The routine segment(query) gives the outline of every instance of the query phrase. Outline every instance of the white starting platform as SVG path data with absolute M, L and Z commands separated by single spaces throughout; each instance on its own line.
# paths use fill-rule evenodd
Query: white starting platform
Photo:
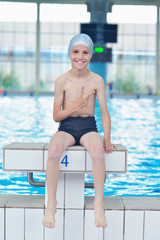
M 20 143 L 16 142 L 11 144 L 10 144 L 3 147 L 3 171 L 13 171 L 36 172 L 46 172 L 46 164 L 48 156 L 48 149 L 49 143 Z M 84 147 L 80 146 L 71 146 L 64 152 L 60 161 L 60 172 L 92 172 L 92 162 L 91 158 L 89 154 Z M 123 146 L 119 144 L 115 144 L 117 148 L 113 152 L 109 154 L 105 153 L 106 173 L 125 173 L 127 170 L 127 149 Z
M 74 239 L 79 240 L 103 240 L 104 236 L 103 231 L 94 227 L 94 212 L 89 210 L 85 209 L 84 189 L 85 173 L 92 172 L 92 160 L 88 152 L 81 146 L 74 146 L 68 148 L 63 154 L 60 160 L 60 173 L 57 192 L 57 201 L 56 226 L 58 226 L 45 236 L 45 240 L 55 239 L 56 240 L 70 240 Z M 3 147 L 3 171 L 36 172 L 45 172 L 48 154 L 48 143 L 13 143 Z M 109 154 L 105 153 L 106 173 L 126 173 L 127 169 L 127 150 L 124 146 L 117 144 L 113 152 Z M 47 191 L 46 189 L 45 202 L 47 202 Z M 93 229 L 91 231 L 84 229 Z

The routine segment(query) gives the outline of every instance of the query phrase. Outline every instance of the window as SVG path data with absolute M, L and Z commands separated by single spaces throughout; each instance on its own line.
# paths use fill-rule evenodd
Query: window
M 156 90 L 155 71 L 155 65 L 156 43 L 155 45 L 156 37 L 156 7 L 152 6 L 126 6 L 114 5 L 112 11 L 112 13 L 108 13 L 107 18 L 110 23 L 118 23 L 118 43 L 113 45 L 112 44 L 113 52 L 113 63 L 108 65 L 108 81 L 114 82 L 114 91 L 118 92 L 127 93 L 148 93 L 148 89 L 152 89 L 153 94 Z M 109 69 L 111 67 L 112 71 Z
M 0 44 L 0 73 L 1 79 L 0 88 L 8 90 L 14 90 L 18 91 L 25 90 L 30 90 L 34 88 L 35 74 L 35 47 L 36 25 L 36 4 L 24 3 L 0 3 L 0 33 L 1 37 Z

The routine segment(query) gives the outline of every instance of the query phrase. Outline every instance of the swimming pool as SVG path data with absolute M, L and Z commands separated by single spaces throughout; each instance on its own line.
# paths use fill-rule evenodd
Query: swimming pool
M 127 147 L 128 151 L 128 170 L 127 174 L 108 174 L 106 178 L 105 187 L 105 195 L 112 196 L 160 196 L 160 183 L 159 179 L 160 175 L 160 97 L 145 97 L 137 99 L 133 97 L 116 97 L 108 99 L 108 108 L 112 122 L 112 143 L 120 143 Z M 4 145 L 13 142 L 49 142 L 51 136 L 57 129 L 58 124 L 53 122 L 52 117 L 53 97 L 49 96 L 1 96 L 0 99 L 0 156 L 0 194 L 44 194 L 44 188 L 33 187 L 28 183 L 26 173 L 3 173 L 2 168 L 2 149 Z M 95 113 L 99 133 L 103 136 L 100 113 L 100 110 L 97 103 Z M 35 174 L 35 180 L 45 181 L 45 174 Z M 92 189 L 85 189 L 85 195 L 94 195 L 94 190 Z M 93 181 L 91 174 L 87 174 L 86 177 L 86 182 L 90 182 Z

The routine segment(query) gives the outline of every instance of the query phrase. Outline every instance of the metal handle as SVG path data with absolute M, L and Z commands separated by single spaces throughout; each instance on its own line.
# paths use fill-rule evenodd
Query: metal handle
M 32 186 L 39 187 L 45 187 L 45 182 L 39 181 L 35 181 L 33 178 L 33 172 L 27 172 L 27 177 L 28 181 Z M 94 188 L 94 184 L 92 183 L 85 183 L 85 188 Z

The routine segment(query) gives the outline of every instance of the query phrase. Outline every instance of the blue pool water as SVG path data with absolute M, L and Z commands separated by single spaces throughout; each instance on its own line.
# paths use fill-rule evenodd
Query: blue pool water
M 108 174 L 106 178 L 105 187 L 105 195 L 118 196 L 160 196 L 160 110 L 160 98 L 156 97 L 136 98 L 115 97 L 107 100 L 108 104 L 108 108 L 112 122 L 112 143 L 120 143 L 127 147 L 128 151 L 128 170 L 127 174 Z M 57 129 L 58 124 L 53 122 L 52 117 L 53 97 L 49 96 L 36 96 L 32 97 L 26 96 L 2 96 L 0 99 L 0 194 L 44 194 L 44 188 L 37 188 L 30 185 L 27 180 L 26 173 L 4 173 L 2 169 L 2 149 L 4 145 L 17 141 L 18 142 L 49 142 L 51 136 Z M 100 110 L 97 103 L 95 114 L 99 133 L 103 136 L 100 113 Z M 42 181 L 45 181 L 45 174 L 36 174 L 34 179 Z M 87 195 L 93 195 L 95 190 L 86 188 L 85 193 Z M 86 175 L 86 182 L 90 182 L 93 181 L 91 173 L 90 175 Z

